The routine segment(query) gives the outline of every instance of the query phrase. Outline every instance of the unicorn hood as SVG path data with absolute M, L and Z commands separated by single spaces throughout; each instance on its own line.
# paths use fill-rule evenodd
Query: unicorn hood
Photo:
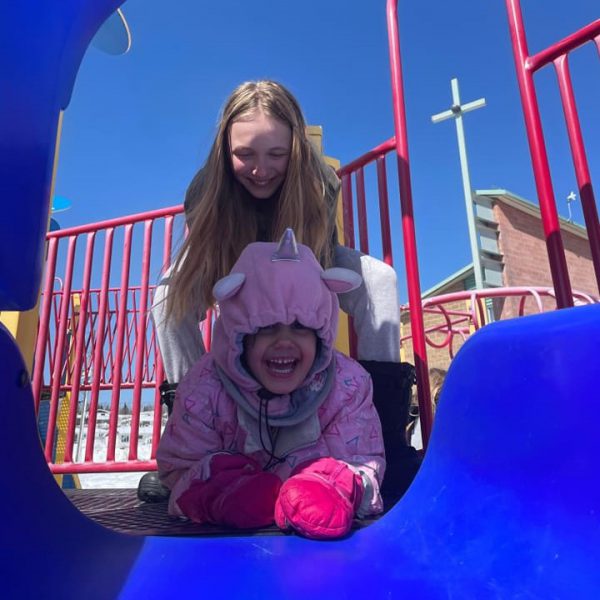
M 244 336 L 256 333 L 258 329 L 280 323 L 288 325 L 297 322 L 315 331 L 319 341 L 317 355 L 302 388 L 309 387 L 324 374 L 332 362 L 333 348 L 337 331 L 339 305 L 336 293 L 347 292 L 359 286 L 362 280 L 358 274 L 347 269 L 333 268 L 324 271 L 309 248 L 296 243 L 292 229 L 287 229 L 279 244 L 258 242 L 250 244 L 245 248 L 229 274 L 214 285 L 213 292 L 219 307 L 219 316 L 214 327 L 211 351 L 218 368 L 251 403 L 261 389 L 261 385 L 246 368 L 242 359 Z

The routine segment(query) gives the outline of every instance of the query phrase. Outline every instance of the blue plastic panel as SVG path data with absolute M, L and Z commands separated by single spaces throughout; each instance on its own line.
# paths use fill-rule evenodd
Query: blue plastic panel
M 600 587 L 600 516 L 600 487 L 596 478 L 600 453 L 598 385 L 600 368 L 596 355 L 600 342 L 600 306 L 576 308 L 489 325 L 467 341 L 450 368 L 440 403 L 428 453 L 411 488 L 397 506 L 371 527 L 354 532 L 348 539 L 332 542 L 314 542 L 294 536 L 247 536 L 216 538 L 129 537 L 105 530 L 80 515 L 59 490 L 45 466 L 33 416 L 29 387 L 19 387 L 20 360 L 8 334 L 0 335 L 0 386 L 14 400 L 7 405 L 0 426 L 0 453 L 15 457 L 10 478 L 3 478 L 1 495 L 2 535 L 0 568 L 8 597 L 83 598 L 121 598 L 168 597 L 173 594 L 197 597 L 316 599 L 371 597 L 454 598 L 593 598 Z
M 45 235 L 47 231 L 51 181 L 59 114 L 68 105 L 77 71 L 88 44 L 102 23 L 121 4 L 122 0 L 21 0 L 13 2 L 3 2 L 0 17 L 0 38 L 2 46 L 0 57 L 0 190 L 3 214 L 0 224 L 0 310 L 23 310 L 32 308 L 36 302 L 41 279 Z

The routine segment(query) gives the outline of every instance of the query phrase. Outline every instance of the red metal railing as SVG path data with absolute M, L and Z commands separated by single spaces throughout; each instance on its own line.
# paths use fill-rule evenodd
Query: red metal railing
M 447 349 L 448 358 L 453 359 L 455 352 L 455 338 L 459 339 L 461 343 L 487 323 L 488 301 L 493 300 L 498 302 L 497 306 L 492 306 L 495 320 L 517 317 L 554 310 L 558 308 L 554 288 L 523 286 L 518 287 L 491 288 L 480 290 L 461 291 L 428 298 L 422 301 L 423 312 L 428 318 L 425 333 L 428 346 L 437 349 Z M 573 303 L 579 305 L 598 303 L 599 299 L 583 292 L 573 291 Z M 505 302 L 510 299 L 514 300 L 516 306 L 515 310 L 506 309 Z M 404 346 L 412 340 L 412 334 L 402 336 L 402 342 Z M 408 307 L 404 305 L 400 307 L 402 314 L 408 311 Z M 429 324 L 432 317 L 435 323 Z
M 356 248 L 353 207 L 353 177 L 356 185 L 357 207 L 359 230 L 359 248 L 362 253 L 369 254 L 368 226 L 366 203 L 364 168 L 374 162 L 377 166 L 377 185 L 379 196 L 379 205 L 383 259 L 387 264 L 393 266 L 393 260 L 389 211 L 389 202 L 385 159 L 386 155 L 395 149 L 395 139 L 391 138 L 355 160 L 340 168 L 337 173 L 341 180 L 344 236 L 344 245 L 351 248 Z M 350 355 L 357 356 L 357 341 L 355 331 L 350 327 L 349 338 Z
M 50 232 L 47 237 L 48 251 L 32 383 L 37 412 L 43 396 L 48 402 L 48 412 L 41 433 L 45 440 L 45 455 L 54 473 L 146 470 L 155 467 L 154 457 L 160 433 L 162 414 L 157 383 L 163 380 L 162 367 L 149 317 L 153 289 L 150 285 L 152 263 L 156 277 L 171 261 L 174 219 L 184 208 L 178 206 L 85 226 Z M 143 396 L 147 398 L 150 389 L 153 414 L 153 434 L 151 455 L 147 461 L 138 458 L 138 435 Z M 105 456 L 101 459 L 94 455 L 97 436 L 97 416 L 102 399 L 107 399 L 109 416 Z M 128 461 L 116 457 L 119 415 L 125 405 L 130 414 Z M 76 436 L 81 439 L 85 428 L 85 455 L 82 461 L 73 454 Z M 159 237 L 163 238 L 162 255 L 152 255 L 152 239 L 160 223 Z M 140 266 L 134 270 L 141 283 L 132 285 L 129 279 L 133 260 Z M 63 271 L 61 290 L 54 290 L 58 264 Z M 98 260 L 95 249 L 99 237 L 104 237 L 102 260 Z M 88 407 L 87 416 L 79 417 L 82 394 Z M 85 246 L 83 253 L 75 252 L 83 239 Z M 135 244 L 135 235 L 139 231 L 142 243 Z M 120 265 L 114 265 L 114 257 L 120 258 Z
M 506 0 L 514 56 L 532 162 L 540 206 L 553 282 L 559 308 L 572 306 L 572 294 L 552 184 L 533 76 L 536 71 L 551 63 L 555 65 L 571 148 L 597 282 L 600 290 L 600 226 L 594 196 L 568 65 L 568 57 L 570 52 L 588 42 L 595 42 L 600 53 L 600 18 L 569 36 L 534 55 L 529 54 L 520 4 L 520 0 Z

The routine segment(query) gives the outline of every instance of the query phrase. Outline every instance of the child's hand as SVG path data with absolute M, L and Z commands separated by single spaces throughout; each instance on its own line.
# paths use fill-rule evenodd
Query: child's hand
M 196 523 L 208 523 L 239 528 L 255 528 L 271 525 L 274 521 L 274 506 L 281 484 L 280 479 L 274 474 L 262 471 L 259 464 L 255 460 L 240 454 L 223 454 L 215 454 L 211 461 L 211 476 L 205 481 L 196 480 L 178 499 L 177 503 L 184 514 Z
M 301 465 L 287 481 L 283 483 L 275 507 L 275 521 L 281 529 L 292 529 L 309 538 L 324 539 L 341 537 L 349 533 L 355 512 L 360 505 L 363 493 L 363 484 L 360 476 L 356 474 L 343 462 L 332 458 L 325 457 Z

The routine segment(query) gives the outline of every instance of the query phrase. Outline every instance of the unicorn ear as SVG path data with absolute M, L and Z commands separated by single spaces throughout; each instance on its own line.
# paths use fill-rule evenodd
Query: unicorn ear
M 321 277 L 329 289 L 336 293 L 345 293 L 358 288 L 362 283 L 362 277 L 353 270 L 337 267 L 326 269 L 321 275 Z
M 234 296 L 244 284 L 246 276 L 242 273 L 236 273 L 232 273 L 224 277 L 217 281 L 213 288 L 213 295 L 216 301 L 219 302 Z
M 297 245 L 294 232 L 292 228 L 286 228 L 281 238 L 277 249 L 271 259 L 273 262 L 278 261 L 300 261 Z

